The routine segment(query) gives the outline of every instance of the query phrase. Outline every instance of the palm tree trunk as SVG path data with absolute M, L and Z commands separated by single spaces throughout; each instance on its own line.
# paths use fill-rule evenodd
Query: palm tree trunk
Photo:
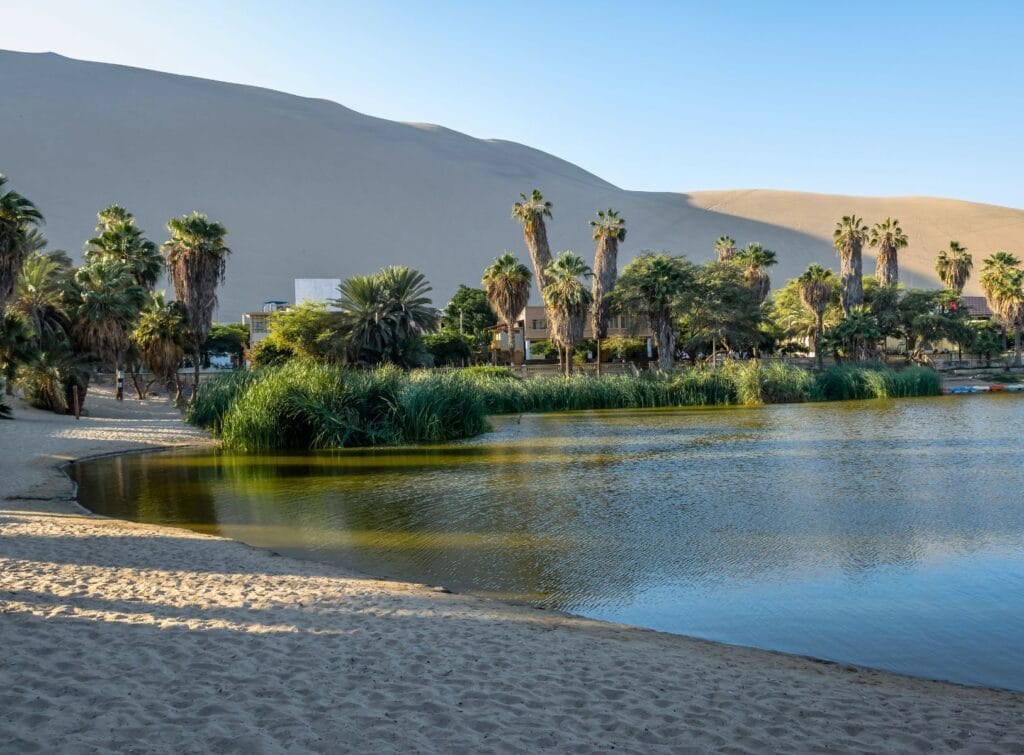
M 815 334 L 815 348 L 818 370 L 823 371 L 822 335 L 823 333 L 823 312 L 817 314 L 817 324 Z
M 1020 367 L 1022 363 L 1022 328 L 1024 324 L 1017 322 L 1015 329 L 1015 334 L 1014 343 L 1015 355 L 1014 366 Z
M 510 367 L 514 368 L 515 364 L 515 350 L 514 329 L 512 321 L 508 321 L 506 324 L 508 336 L 510 359 Z
M 666 317 L 658 322 L 655 329 L 658 345 L 658 365 L 660 369 L 667 370 L 671 370 L 674 365 L 674 334 L 671 328 L 670 317 Z
M 601 358 L 601 353 L 602 339 L 597 337 L 596 342 L 596 367 L 595 372 L 598 377 L 602 375 Z

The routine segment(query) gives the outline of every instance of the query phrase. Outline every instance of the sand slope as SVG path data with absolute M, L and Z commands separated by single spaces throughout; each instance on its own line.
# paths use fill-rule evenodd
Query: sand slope
M 179 424 L 166 403 L 112 402 L 108 392 L 92 390 L 88 404 L 93 416 L 80 422 L 19 407 L 16 421 L 0 425 L 0 752 L 444 752 L 697 752 L 895 751 L 1018 752 L 1024 750 L 1024 698 L 1016 694 L 967 688 L 715 644 L 438 592 L 427 587 L 370 579 L 198 534 L 83 515 L 69 500 L 71 485 L 54 466 L 65 457 L 157 445 L 205 441 L 202 435 Z
M 556 208 L 549 228 L 552 247 L 593 255 L 588 222 L 598 207 L 614 206 L 628 221 L 629 233 L 621 254 L 625 260 L 646 249 L 665 249 L 701 260 L 711 257 L 714 238 L 727 233 L 743 244 L 755 239 L 778 251 L 781 263 L 772 275 L 779 281 L 799 273 L 811 260 L 836 265 L 828 236 L 837 217 L 855 210 L 873 221 L 891 214 L 901 218 L 913 241 L 908 257 L 909 283 L 919 285 L 932 280 L 931 257 L 954 236 L 980 256 L 1002 247 L 1024 253 L 1024 211 L 945 200 L 909 198 L 865 199 L 775 192 L 653 193 L 625 191 L 559 158 L 515 143 L 477 139 L 437 126 L 398 123 L 363 115 L 337 104 L 260 89 L 42 54 L 0 52 L 0 171 L 11 176 L 12 185 L 36 201 L 48 217 L 47 233 L 55 245 L 77 254 L 92 232 L 96 210 L 113 201 L 129 205 L 154 240 L 163 241 L 168 217 L 200 208 L 227 225 L 234 251 L 218 317 L 231 320 L 267 299 L 292 299 L 294 277 L 344 277 L 373 270 L 385 263 L 414 264 L 435 284 L 435 301 L 443 304 L 459 282 L 477 285 L 482 268 L 504 248 L 525 255 L 519 227 L 509 216 L 518 193 L 540 186 Z

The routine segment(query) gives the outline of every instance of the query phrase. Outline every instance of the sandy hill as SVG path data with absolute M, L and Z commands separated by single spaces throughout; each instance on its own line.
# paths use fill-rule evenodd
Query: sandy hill
M 954 237 L 980 256 L 1001 248 L 1024 252 L 1024 211 L 949 200 L 922 198 L 861 198 L 765 191 L 658 193 L 625 191 L 557 157 L 515 143 L 478 139 L 436 126 L 393 122 L 364 115 L 334 103 L 249 87 L 61 57 L 0 51 L 0 170 L 44 211 L 51 244 L 77 254 L 92 231 L 96 210 L 114 201 L 131 208 L 154 241 L 163 242 L 168 217 L 198 209 L 226 224 L 234 252 L 221 298 L 220 319 L 233 319 L 267 299 L 291 299 L 294 277 L 344 277 L 396 262 L 413 265 L 425 272 L 435 286 L 435 300 L 441 305 L 460 282 L 477 285 L 482 268 L 504 248 L 525 255 L 519 226 L 509 217 L 517 193 L 540 187 L 555 206 L 549 233 L 553 247 L 592 254 L 588 223 L 597 208 L 612 206 L 623 213 L 629 228 L 623 261 L 646 249 L 666 249 L 701 261 L 710 257 L 714 238 L 727 233 L 742 243 L 757 240 L 779 253 L 776 282 L 797 274 L 812 261 L 836 266 L 829 235 L 836 218 L 853 211 L 873 221 L 887 215 L 899 216 L 912 241 L 903 263 L 909 285 L 931 284 L 934 254 Z

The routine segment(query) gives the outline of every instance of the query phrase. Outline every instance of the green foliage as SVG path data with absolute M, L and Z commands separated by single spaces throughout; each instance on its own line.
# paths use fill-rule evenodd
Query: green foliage
M 741 263 L 723 263 L 713 262 L 698 268 L 695 280 L 695 289 L 686 302 L 682 318 L 683 329 L 689 334 L 688 350 L 697 351 L 714 344 L 727 350 L 748 351 L 758 346 L 762 336 L 759 326 L 763 318 L 760 291 L 746 279 L 744 267 L 747 259 L 760 260 L 765 252 L 759 247 L 751 252 L 743 252 L 747 257 L 733 257 Z
M 819 398 L 826 401 L 939 395 L 941 391 L 941 379 L 935 371 L 926 367 L 910 367 L 898 372 L 883 366 L 863 365 L 859 366 L 835 365 L 817 377 L 817 389 Z
M 249 327 L 243 323 L 230 323 L 224 324 L 216 323 L 211 326 L 209 334 L 201 347 L 201 353 L 205 355 L 216 354 L 227 354 L 237 357 L 240 364 L 249 345 Z
M 609 361 L 616 359 L 622 359 L 626 361 L 635 362 L 646 360 L 647 356 L 646 343 L 645 339 L 620 336 L 612 336 L 602 341 L 602 360 Z
M 115 204 L 98 213 L 99 224 L 95 227 L 99 235 L 89 240 L 84 256 L 87 263 L 103 261 L 116 261 L 125 264 L 131 272 L 136 284 L 152 292 L 164 269 L 163 259 L 156 245 L 144 236 L 143 231 L 136 226 L 134 216 L 123 208 Z
M 242 451 L 256 451 L 278 448 L 310 449 L 441 441 L 470 437 L 486 430 L 487 414 L 770 403 L 813 400 L 937 394 L 940 384 L 937 375 L 928 368 L 912 368 L 898 373 L 883 367 L 836 367 L 817 378 L 811 373 L 785 364 L 752 362 L 723 369 L 694 368 L 671 372 L 647 372 L 639 376 L 621 375 L 519 378 L 509 369 L 486 367 L 440 372 L 405 372 L 393 367 L 362 371 L 331 365 L 317 365 L 296 360 L 280 367 L 223 376 L 202 385 L 188 420 L 221 433 L 227 446 Z
M 443 330 L 437 333 L 425 335 L 423 339 L 423 345 L 431 355 L 435 366 L 460 366 L 472 359 L 474 352 L 474 340 L 471 336 L 459 334 L 457 330 Z
M 1007 340 L 1004 331 L 996 323 L 985 322 L 972 324 L 973 338 L 968 350 L 980 359 L 984 359 L 987 365 L 991 364 L 992 359 L 999 356 L 1006 350 Z
M 490 307 L 484 290 L 460 285 L 441 315 L 440 329 L 459 332 L 461 323 L 462 332 L 473 340 L 474 350 L 487 350 L 491 341 L 491 333 L 490 328 L 497 324 L 498 319 Z
M 270 315 L 268 323 L 269 334 L 261 344 L 261 359 L 253 358 L 254 363 L 269 364 L 264 359 L 272 354 L 264 349 L 273 349 L 273 361 L 289 355 L 318 362 L 340 362 L 344 360 L 347 346 L 338 315 L 328 311 L 324 303 L 306 302 L 284 310 L 275 311 Z
M 277 366 L 281 365 L 295 357 L 295 353 L 289 346 L 281 347 L 269 339 L 265 339 L 251 348 L 249 352 L 249 360 L 254 368 L 262 367 Z
M 355 276 L 342 282 L 339 286 L 340 297 L 332 302 L 338 309 L 339 330 L 347 334 L 350 359 L 354 362 L 373 365 L 390 364 L 406 367 L 420 366 L 425 354 L 421 341 L 422 334 L 436 330 L 439 315 L 427 295 L 432 289 L 422 274 L 408 267 L 390 266 L 370 276 Z

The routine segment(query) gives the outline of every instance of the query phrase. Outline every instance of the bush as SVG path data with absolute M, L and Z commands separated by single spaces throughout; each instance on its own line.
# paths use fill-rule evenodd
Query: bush
M 817 398 L 828 401 L 940 395 L 941 391 L 941 379 L 935 371 L 926 367 L 910 367 L 898 372 L 884 365 L 836 365 L 819 375 L 817 381 Z

